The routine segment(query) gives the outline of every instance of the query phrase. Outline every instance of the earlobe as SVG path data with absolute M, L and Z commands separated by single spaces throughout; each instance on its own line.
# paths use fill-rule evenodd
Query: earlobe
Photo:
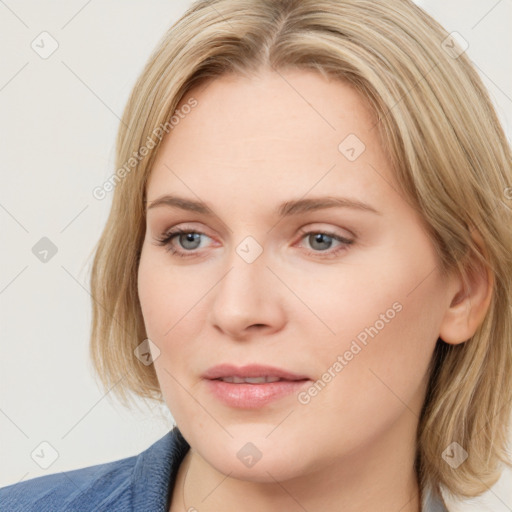
M 440 327 L 439 337 L 448 344 L 459 344 L 469 340 L 475 333 L 483 321 L 490 305 L 494 284 L 494 277 L 489 265 L 484 266 L 474 255 L 466 268 L 467 279 L 465 283 L 462 276 L 452 276 L 452 283 L 451 290 L 456 290 L 452 295 L 450 304 L 446 311 Z M 487 256 L 482 239 L 478 232 L 474 229 L 473 236 L 486 260 L 488 262 Z

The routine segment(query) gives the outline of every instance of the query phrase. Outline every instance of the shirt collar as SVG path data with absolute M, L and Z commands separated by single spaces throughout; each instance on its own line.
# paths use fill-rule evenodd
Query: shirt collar
M 190 447 L 176 426 L 169 432 L 143 452 L 139 454 L 133 470 L 131 484 L 134 510 L 150 510 L 156 512 L 167 512 L 169 509 L 172 492 L 180 464 L 188 451 Z

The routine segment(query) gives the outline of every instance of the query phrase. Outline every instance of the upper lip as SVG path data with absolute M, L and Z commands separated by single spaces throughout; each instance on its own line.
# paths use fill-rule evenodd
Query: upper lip
M 267 376 L 280 378 L 284 380 L 300 380 L 309 379 L 309 376 L 298 374 L 279 368 L 265 365 L 253 364 L 242 366 L 237 366 L 230 364 L 221 364 L 209 368 L 203 375 L 203 378 L 208 379 L 216 379 L 226 377 L 232 377 L 237 376 L 242 378 L 251 377 L 262 377 Z

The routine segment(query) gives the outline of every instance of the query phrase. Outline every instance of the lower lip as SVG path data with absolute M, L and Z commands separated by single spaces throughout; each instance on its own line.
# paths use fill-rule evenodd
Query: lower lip
M 225 382 L 220 380 L 207 379 L 206 381 L 210 391 L 220 400 L 229 406 L 237 408 L 246 409 L 260 408 L 273 401 L 298 392 L 308 384 L 311 380 L 287 381 L 285 380 L 260 384 L 254 384 L 244 383 L 238 384 Z

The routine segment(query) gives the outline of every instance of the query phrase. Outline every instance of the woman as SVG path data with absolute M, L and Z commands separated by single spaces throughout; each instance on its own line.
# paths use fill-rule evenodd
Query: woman
M 511 400 L 512 316 L 511 151 L 487 94 L 458 41 L 418 7 L 409 1 L 303 0 L 217 0 L 196 2 L 164 37 L 135 85 L 119 130 L 112 211 L 96 251 L 92 275 L 93 315 L 91 353 L 102 382 L 128 403 L 130 393 L 167 402 L 177 426 L 140 455 L 56 475 L 47 475 L 1 489 L 2 510 L 300 511 L 447 511 L 441 491 L 457 497 L 477 496 L 497 481 L 504 462 Z

